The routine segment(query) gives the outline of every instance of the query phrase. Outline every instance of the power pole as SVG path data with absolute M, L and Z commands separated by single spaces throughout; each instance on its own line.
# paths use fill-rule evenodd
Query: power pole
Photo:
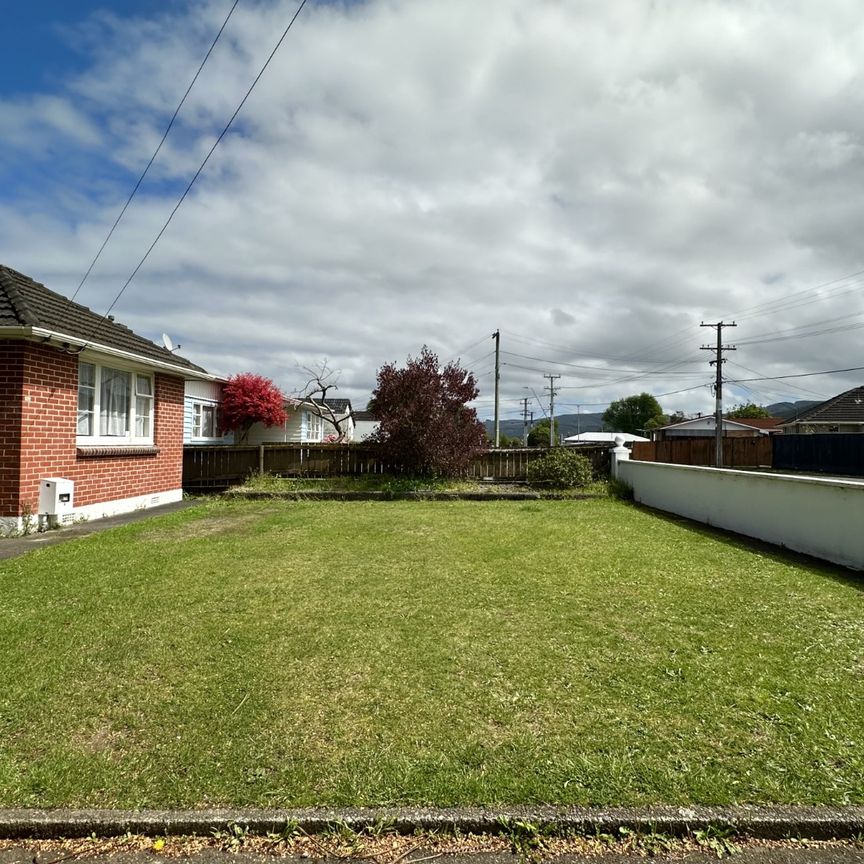
M 529 417 L 528 402 L 529 402 L 528 397 L 523 397 L 523 434 L 522 439 L 523 447 L 528 447 L 528 421 Z M 533 421 L 533 412 L 531 412 L 531 417 Z
M 543 388 L 549 391 L 550 395 L 550 407 L 549 411 L 550 425 L 550 447 L 555 447 L 555 427 L 554 402 L 554 398 L 557 392 L 554 385 L 554 380 L 558 379 L 562 376 L 549 374 L 542 377 L 549 379 L 550 383 L 549 387 Z
M 494 394 L 494 445 L 496 449 L 500 446 L 500 421 L 499 398 L 500 366 L 500 332 L 497 328 L 492 337 L 495 341 L 495 371 Z
M 701 350 L 707 350 L 716 352 L 716 358 L 710 361 L 710 365 L 716 365 L 716 375 L 714 388 L 715 394 L 715 467 L 723 468 L 723 426 L 722 403 L 722 386 L 723 382 L 722 369 L 722 364 L 726 362 L 722 355 L 724 351 L 732 351 L 737 350 L 735 346 L 723 346 L 722 341 L 722 330 L 727 327 L 737 327 L 736 323 L 725 323 L 721 321 L 715 324 L 700 323 L 700 327 L 716 328 L 717 333 L 715 346 L 701 346 Z

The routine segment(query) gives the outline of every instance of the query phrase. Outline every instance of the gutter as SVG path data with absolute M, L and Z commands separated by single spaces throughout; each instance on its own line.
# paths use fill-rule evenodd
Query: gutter
M 146 357 L 142 355 L 76 337 L 58 333 L 55 331 L 37 327 L 4 327 L 0 332 L 0 338 L 21 338 L 40 339 L 44 342 L 85 347 L 95 352 L 139 363 L 176 374 L 187 380 L 202 380 L 223 383 L 226 379 L 220 376 Z

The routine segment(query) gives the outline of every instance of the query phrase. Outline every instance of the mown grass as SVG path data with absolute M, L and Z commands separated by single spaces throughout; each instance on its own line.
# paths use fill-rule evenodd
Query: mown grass
M 142 806 L 552 802 L 590 804 L 777 802 L 864 803 L 864 596 L 860 580 L 608 500 L 454 503 L 218 502 L 35 552 L 0 565 L 0 806 Z

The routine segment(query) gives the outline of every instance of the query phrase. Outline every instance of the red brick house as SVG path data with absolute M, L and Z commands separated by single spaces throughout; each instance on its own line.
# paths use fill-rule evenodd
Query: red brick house
M 182 497 L 184 381 L 216 379 L 206 371 L 114 321 L 73 302 L 10 268 L 0 266 L 0 526 L 7 529 L 21 527 L 22 516 L 39 514 L 40 482 L 46 478 L 64 478 L 74 483 L 72 518 L 95 518 L 176 501 Z

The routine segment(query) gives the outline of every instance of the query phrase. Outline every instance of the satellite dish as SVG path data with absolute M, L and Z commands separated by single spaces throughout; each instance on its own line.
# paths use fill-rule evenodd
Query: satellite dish
M 161 337 L 164 346 L 169 352 L 173 352 L 174 348 L 173 342 L 168 334 L 163 332 Z

